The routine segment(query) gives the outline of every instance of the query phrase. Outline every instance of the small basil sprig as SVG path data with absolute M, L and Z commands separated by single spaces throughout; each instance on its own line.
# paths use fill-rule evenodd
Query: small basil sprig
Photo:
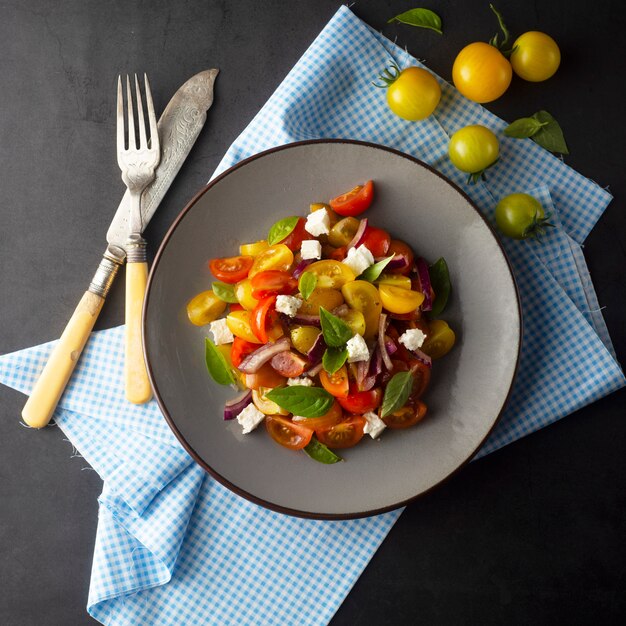
M 311 458 L 314 460 L 324 464 L 333 464 L 343 460 L 342 458 L 338 456 L 326 446 L 320 442 L 313 436 L 309 444 L 303 448 L 304 452 Z
M 373 282 L 378 279 L 380 275 L 395 255 L 392 255 L 368 267 L 356 280 L 363 280 Z
M 414 8 L 395 16 L 388 20 L 388 23 L 397 22 L 412 26 L 425 28 L 433 30 L 439 34 L 443 34 L 442 29 L 442 22 L 440 17 L 431 10 L 423 8 Z
M 434 264 L 429 267 L 429 274 L 431 285 L 434 291 L 435 296 L 430 313 L 431 317 L 436 317 L 440 315 L 446 307 L 449 297 L 451 289 L 450 277 L 448 267 L 445 259 L 441 256 Z
M 300 385 L 281 387 L 275 388 L 268 392 L 265 396 L 285 410 L 296 415 L 308 418 L 320 417 L 326 414 L 330 409 L 334 401 L 334 397 L 321 387 L 307 387 Z
M 327 348 L 324 353 L 322 361 L 323 368 L 331 375 L 337 372 L 345 363 L 348 357 L 348 352 L 346 348 Z
M 527 118 L 521 118 L 515 121 L 504 129 L 504 134 L 509 137 L 516 138 L 530 138 L 542 147 L 552 152 L 567 155 L 569 151 L 561 128 L 557 121 L 550 113 L 542 110 Z
M 282 219 L 277 222 L 270 228 L 267 239 L 269 246 L 274 245 L 285 239 L 295 228 L 300 218 L 296 216 L 293 216 Z
M 210 339 L 206 337 L 205 344 L 205 360 L 207 369 L 212 378 L 219 384 L 224 385 L 234 384 L 235 380 L 232 371 L 227 362 L 224 356 Z
M 238 303 L 238 300 L 234 292 L 234 285 L 217 281 L 212 283 L 212 290 L 215 295 L 220 299 L 225 302 L 230 303 Z
M 320 307 L 320 319 L 323 336 L 327 346 L 334 348 L 340 348 L 344 347 L 347 341 L 352 338 L 353 332 L 348 324 L 322 307 Z
M 412 390 L 414 379 L 411 372 L 398 372 L 391 378 L 386 387 L 381 409 L 381 418 L 383 418 L 404 406 L 408 399 Z
M 298 285 L 299 290 L 303 298 L 306 300 L 308 299 L 314 290 L 317 284 L 317 276 L 311 272 L 304 272 L 300 277 Z

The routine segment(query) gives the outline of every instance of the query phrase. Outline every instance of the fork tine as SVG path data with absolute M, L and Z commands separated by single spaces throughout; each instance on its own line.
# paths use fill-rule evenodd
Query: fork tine
M 128 150 L 136 150 L 137 148 L 136 144 L 135 131 L 133 108 L 133 103 L 132 94 L 129 76 L 127 74 L 126 79 L 127 105 L 128 115 Z
M 125 128 L 124 122 L 123 101 L 122 86 L 121 75 L 118 75 L 117 96 L 117 151 L 118 155 L 125 150 L 124 126 Z
M 149 124 L 150 126 L 151 146 L 151 150 L 160 151 L 160 146 L 157 123 L 151 92 L 147 74 L 144 73 L 144 77 Z
M 137 102 L 138 119 L 139 131 L 139 146 L 141 149 L 149 147 L 148 146 L 146 134 L 146 128 L 144 119 L 143 104 L 137 74 L 134 75 L 135 82 L 135 86 Z

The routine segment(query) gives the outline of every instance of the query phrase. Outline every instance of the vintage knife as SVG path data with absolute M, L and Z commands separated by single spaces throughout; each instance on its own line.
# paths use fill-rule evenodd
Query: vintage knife
M 22 411 L 22 417 L 26 424 L 34 428 L 42 428 L 48 424 L 86 343 L 117 273 L 125 258 L 124 246 L 127 240 L 129 231 L 129 192 L 125 193 L 106 235 L 108 245 L 94 277 L 74 312 L 33 389 Z M 171 99 L 158 122 L 159 135 L 162 149 L 161 161 L 156 170 L 155 180 L 144 192 L 142 202 L 142 221 L 143 229 L 147 225 L 185 160 L 205 123 L 208 111 L 213 101 L 213 85 L 219 70 L 211 69 L 196 74 L 181 86 Z

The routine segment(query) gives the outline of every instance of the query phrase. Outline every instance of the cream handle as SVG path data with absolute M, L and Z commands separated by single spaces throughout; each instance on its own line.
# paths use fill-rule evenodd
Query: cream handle
M 33 389 L 31 394 L 22 411 L 22 417 L 25 423 L 34 428 L 42 428 L 48 424 L 61 397 L 91 332 L 104 303 L 104 298 L 87 290 L 82 297 Z
M 126 296 L 125 311 L 126 325 L 125 348 L 125 368 L 126 396 L 129 401 L 135 404 L 142 404 L 148 402 L 152 396 L 152 392 L 143 355 L 142 326 L 142 310 L 147 281 L 148 269 L 146 262 L 127 262 L 126 271 Z

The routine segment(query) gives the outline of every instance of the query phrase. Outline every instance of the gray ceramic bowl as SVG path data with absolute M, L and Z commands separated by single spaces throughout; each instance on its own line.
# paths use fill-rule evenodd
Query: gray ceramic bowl
M 262 153 L 231 168 L 204 188 L 180 214 L 161 245 L 151 271 L 144 312 L 145 351 L 155 395 L 170 427 L 194 459 L 224 485 L 254 502 L 285 513 L 315 518 L 349 518 L 370 515 L 397 508 L 438 485 L 472 458 L 496 423 L 510 391 L 518 360 L 521 325 L 518 297 L 512 273 L 496 236 L 466 195 L 427 165 L 398 152 L 374 145 L 341 140 L 297 143 Z M 261 239 L 276 220 L 291 214 L 307 214 L 309 202 L 324 201 L 369 178 L 375 179 L 376 201 L 367 214 L 372 223 L 407 241 L 419 254 L 432 261 L 444 255 L 451 271 L 453 295 L 444 316 L 457 333 L 457 346 L 445 359 L 435 362 L 431 385 L 425 397 L 430 413 L 420 425 L 407 430 L 385 431 L 378 442 L 366 437 L 357 447 L 341 452 L 346 462 L 329 465 L 317 464 L 301 452 L 292 452 L 277 445 L 261 427 L 245 436 L 236 421 L 226 422 L 222 419 L 223 403 L 235 393 L 212 382 L 204 367 L 204 340 L 208 329 L 193 327 L 186 318 L 185 303 L 213 282 L 207 266 L 208 258 L 237 255 L 239 243 Z

